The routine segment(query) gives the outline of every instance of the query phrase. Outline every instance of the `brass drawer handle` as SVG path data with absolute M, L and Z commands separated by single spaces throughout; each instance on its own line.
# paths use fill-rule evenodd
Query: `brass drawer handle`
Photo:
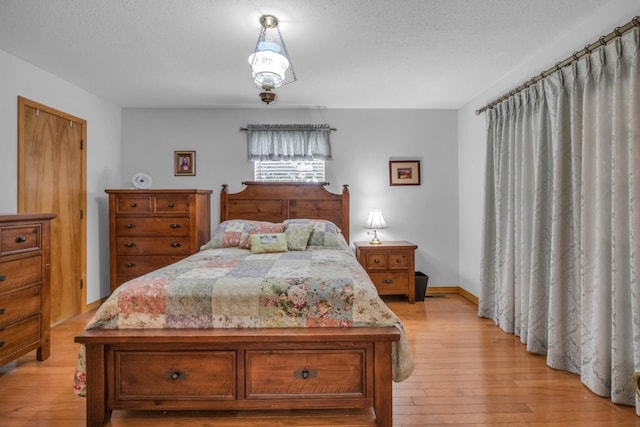
M 385 279 L 384 278 L 383 283 L 388 284 L 394 283 L 393 282 L 393 280 L 391 279 Z
M 125 247 L 130 248 L 135 246 L 135 243 L 133 242 L 129 242 L 125 244 Z
M 396 263 L 400 263 L 399 264 L 403 262 L 403 259 L 401 258 L 397 258 L 396 261 Z
M 135 228 L 135 224 L 126 224 L 125 226 L 126 228 L 131 229 Z
M 293 374 L 295 378 L 300 378 L 305 380 L 309 378 L 313 378 L 317 377 L 317 370 L 311 370 L 305 369 L 303 370 L 294 370 Z
M 182 246 L 182 243 L 178 242 L 173 242 L 169 245 L 174 248 L 178 248 Z
M 374 258 L 374 263 L 379 264 L 380 263 L 380 259 L 376 258 L 375 260 Z
M 18 243 L 23 243 L 27 241 L 27 238 L 23 236 L 19 236 L 15 238 L 15 242 Z
M 169 227 L 173 229 L 176 229 L 181 228 L 181 224 L 170 224 Z
M 137 207 L 137 203 L 132 203 L 129 205 L 133 208 L 136 208 Z
M 171 208 L 175 207 L 175 204 L 172 202 L 171 202 L 167 205 Z
M 136 266 L 136 264 L 134 263 L 126 263 L 125 266 L 131 268 Z

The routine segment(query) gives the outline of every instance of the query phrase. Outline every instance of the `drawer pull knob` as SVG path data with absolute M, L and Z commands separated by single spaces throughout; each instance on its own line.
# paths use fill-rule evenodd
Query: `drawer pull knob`
M 126 224 L 126 226 L 125 227 L 129 229 L 131 229 L 135 228 L 135 224 Z
M 383 283 L 388 284 L 390 284 L 394 281 L 391 279 L 385 279 L 384 278 Z
M 6 280 L 6 276 L 4 275 L 0 275 L 0 282 L 2 282 Z
M 181 224 L 170 224 L 169 227 L 173 229 L 176 229 L 181 228 Z
M 397 258 L 396 261 L 396 263 L 402 263 L 403 259 L 402 261 L 402 258 Z
M 294 370 L 294 377 L 297 378 L 303 379 L 305 380 L 309 378 L 313 378 L 317 377 L 317 370 L 311 370 L 305 369 L 303 370 Z
M 175 207 L 175 204 L 172 202 L 171 202 L 167 205 L 171 208 Z
M 130 248 L 135 246 L 135 243 L 133 242 L 129 242 L 125 244 L 125 247 Z
M 375 260 L 374 258 L 374 263 L 379 264 L 380 263 L 380 259 L 376 258 Z
M 27 241 L 27 238 L 23 236 L 19 236 L 15 238 L 15 242 L 18 243 L 23 243 Z
M 182 243 L 178 242 L 174 242 L 169 245 L 174 248 L 178 248 L 182 246 Z
M 170 370 L 172 371 L 167 371 L 164 375 L 166 379 L 169 379 L 174 381 L 179 380 L 183 380 L 187 379 L 188 375 L 188 373 L 175 370 Z
M 125 266 L 129 268 L 135 267 L 137 265 L 134 263 L 126 263 Z
M 129 205 L 133 208 L 136 208 L 137 206 L 137 204 L 136 203 L 132 203 Z
M 3 315 L 6 311 L 7 310 L 3 307 L 0 307 L 0 315 Z

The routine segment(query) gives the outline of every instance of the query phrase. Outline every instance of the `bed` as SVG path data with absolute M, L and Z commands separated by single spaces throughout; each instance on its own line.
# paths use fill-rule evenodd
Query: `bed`
M 102 305 L 84 331 L 74 339 L 81 347 L 74 383 L 76 394 L 86 397 L 87 426 L 100 426 L 109 421 L 112 410 L 238 410 L 275 409 L 373 408 L 377 426 L 392 426 L 392 382 L 407 379 L 414 366 L 401 322 L 385 305 L 349 247 L 349 193 L 346 185 L 340 195 L 327 191 L 326 184 L 245 182 L 243 190 L 231 194 L 225 184 L 220 192 L 220 222 L 209 243 L 201 251 L 181 261 L 122 284 Z

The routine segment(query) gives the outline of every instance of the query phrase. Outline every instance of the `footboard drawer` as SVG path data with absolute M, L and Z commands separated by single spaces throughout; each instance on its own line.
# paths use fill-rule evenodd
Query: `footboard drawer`
M 366 355 L 365 349 L 348 349 L 344 350 L 296 350 L 248 351 L 246 355 L 246 364 L 247 372 L 246 391 L 247 399 L 281 398 L 289 396 L 305 397 L 307 398 L 332 396 L 333 397 L 364 397 L 366 393 L 366 377 L 365 373 Z
M 115 400 L 152 400 L 170 398 L 205 400 L 232 400 L 236 398 L 236 351 L 173 351 L 169 352 L 123 351 L 115 351 L 115 368 L 117 372 L 115 387 Z

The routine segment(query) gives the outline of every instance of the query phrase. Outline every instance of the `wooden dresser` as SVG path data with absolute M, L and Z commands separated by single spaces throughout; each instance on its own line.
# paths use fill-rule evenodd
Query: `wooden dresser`
M 182 259 L 198 251 L 200 247 L 209 241 L 211 236 L 210 203 L 211 190 L 159 190 L 105 190 L 109 195 L 110 261 L 110 287 L 112 292 L 124 282 Z
M 415 303 L 415 251 L 418 245 L 405 241 L 388 241 L 375 245 L 368 242 L 354 242 L 356 250 L 356 257 L 368 274 L 376 287 L 379 295 L 407 295 L 409 303 Z
M 53 214 L 17 214 L 13 215 L 0 215 L 0 365 L 3 365 L 37 348 L 37 361 L 46 360 L 50 354 L 50 241 L 51 228 L 50 221 L 57 215 Z

